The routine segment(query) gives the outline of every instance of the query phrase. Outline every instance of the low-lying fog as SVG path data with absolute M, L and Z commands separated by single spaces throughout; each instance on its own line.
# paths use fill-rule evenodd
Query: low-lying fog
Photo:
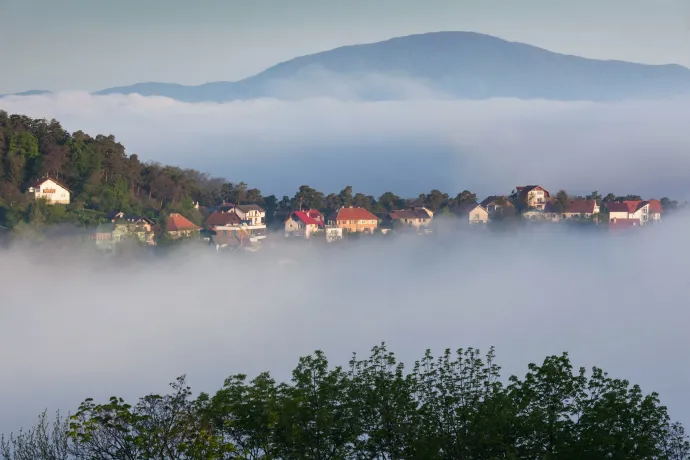
M 581 195 L 595 190 L 623 195 L 630 193 L 659 198 L 666 195 L 680 200 L 688 200 L 687 173 L 690 169 L 690 129 L 690 103 L 687 99 L 609 103 L 529 101 L 498 99 L 483 101 L 448 100 L 413 87 L 405 100 L 389 102 L 366 102 L 350 98 L 290 100 L 264 99 L 215 104 L 210 103 L 190 104 L 159 97 L 123 96 L 93 96 L 83 93 L 65 93 L 45 96 L 11 97 L 0 100 L 0 108 L 10 112 L 57 119 L 71 132 L 81 130 L 90 134 L 114 134 L 129 150 L 144 159 L 199 169 L 237 181 L 244 181 L 270 195 L 292 194 L 304 183 L 328 193 L 352 185 L 358 191 L 378 196 L 387 190 L 408 197 L 437 188 L 453 195 L 467 188 L 483 196 L 510 192 L 516 185 L 537 183 L 549 189 L 564 189 Z
M 0 433 L 31 424 L 42 409 L 75 409 L 86 396 L 102 399 L 115 395 L 131 398 L 167 389 L 167 383 L 185 372 L 195 390 L 215 391 L 229 374 L 242 372 L 252 374 L 268 369 L 281 379 L 286 379 L 300 356 L 322 348 L 334 364 L 346 364 L 351 352 L 367 353 L 370 347 L 384 340 L 409 365 L 429 348 L 439 354 L 445 347 L 495 347 L 505 374 L 525 372 L 527 363 L 568 350 L 576 366 L 601 366 L 612 374 L 642 385 L 644 391 L 659 391 L 673 418 L 690 423 L 690 370 L 685 364 L 690 342 L 688 310 L 690 253 L 687 237 L 690 220 L 681 216 L 644 231 L 618 235 L 555 230 L 540 230 L 511 234 L 447 234 L 434 238 L 366 239 L 326 250 L 284 244 L 242 257 L 183 252 L 165 258 L 118 264 L 68 249 L 57 251 L 18 247 L 0 251 L 0 346 L 4 357 L 0 374 Z

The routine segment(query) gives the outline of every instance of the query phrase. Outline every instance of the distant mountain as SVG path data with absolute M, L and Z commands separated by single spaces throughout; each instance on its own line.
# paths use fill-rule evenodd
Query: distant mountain
M 17 93 L 0 95 L 0 98 L 4 97 L 13 96 L 30 96 L 37 95 L 48 94 L 51 92 L 47 90 L 29 90 L 27 91 Z

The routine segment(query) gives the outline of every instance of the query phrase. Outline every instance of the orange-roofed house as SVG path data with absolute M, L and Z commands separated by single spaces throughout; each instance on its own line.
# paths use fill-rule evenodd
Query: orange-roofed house
M 175 239 L 186 237 L 190 237 L 198 235 L 201 228 L 180 214 L 178 213 L 173 213 L 168 217 L 166 229 L 167 233 L 170 238 Z
M 342 229 L 346 232 L 359 233 L 373 233 L 378 227 L 378 219 L 374 214 L 363 208 L 347 207 L 342 207 L 329 218 L 329 224 Z

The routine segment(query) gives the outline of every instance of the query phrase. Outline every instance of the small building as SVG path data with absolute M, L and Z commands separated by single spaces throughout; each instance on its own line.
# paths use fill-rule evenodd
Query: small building
M 328 225 L 338 227 L 347 232 L 356 233 L 363 233 L 372 234 L 378 226 L 378 218 L 367 209 L 351 207 L 342 207 L 332 215 L 329 219 Z
M 648 201 L 629 200 L 627 201 L 607 203 L 607 208 L 609 212 L 609 222 L 625 220 L 632 220 L 636 221 L 638 225 L 642 226 L 646 225 L 649 220 L 650 210 L 650 204 Z
M 414 207 L 410 209 L 390 211 L 387 216 L 394 226 L 406 226 L 418 229 L 429 226 L 432 222 L 434 213 L 430 210 L 424 207 Z
M 650 208 L 649 209 L 649 221 L 652 223 L 657 223 L 661 221 L 661 217 L 664 211 L 660 201 L 655 199 L 648 200 Z
M 543 210 L 550 196 L 548 191 L 540 186 L 536 185 L 530 185 L 526 186 L 520 186 L 516 187 L 515 192 L 511 195 L 511 199 L 515 201 L 524 201 L 529 209 Z
M 265 225 L 265 218 L 266 212 L 259 206 L 255 204 L 247 204 L 245 205 L 236 205 L 232 210 L 244 221 L 248 221 L 250 225 L 254 226 L 261 225 Z
M 238 226 L 242 223 L 242 219 L 235 213 L 230 211 L 223 212 L 221 211 L 217 211 L 211 213 L 207 218 L 204 225 L 207 230 L 215 231 L 217 227 L 234 226 Z
M 288 217 L 285 222 L 285 238 L 300 238 L 309 239 L 312 234 L 319 231 L 322 227 L 317 220 L 311 217 L 304 211 L 293 211 Z
M 109 222 L 113 224 L 113 234 L 124 236 L 126 234 L 135 238 L 141 242 L 150 245 L 155 245 L 154 222 L 147 217 L 133 214 L 126 214 L 120 211 L 113 211 L 106 216 Z
M 458 206 L 453 212 L 468 223 L 473 225 L 478 224 L 487 224 L 489 221 L 489 214 L 488 210 L 478 203 L 466 203 Z
M 35 199 L 43 199 L 49 204 L 62 204 L 66 205 L 70 203 L 70 196 L 71 192 L 67 187 L 60 183 L 55 179 L 45 177 L 47 178 L 40 179 L 31 183 L 28 189 L 28 193 Z
M 327 226 L 324 228 L 326 240 L 329 244 L 330 243 L 344 239 L 343 238 L 343 229 L 339 227 L 335 226 Z
M 513 205 L 508 196 L 489 196 L 479 204 L 486 209 L 490 219 L 498 214 L 502 214 L 505 212 L 509 212 L 514 213 L 515 209 Z
M 171 213 L 167 221 L 166 232 L 171 239 L 186 238 L 199 235 L 201 228 L 187 219 L 179 213 Z
M 566 207 L 562 213 L 563 219 L 569 219 L 590 218 L 599 213 L 600 211 L 600 207 L 595 200 L 579 199 L 575 200 L 571 200 L 566 206 Z

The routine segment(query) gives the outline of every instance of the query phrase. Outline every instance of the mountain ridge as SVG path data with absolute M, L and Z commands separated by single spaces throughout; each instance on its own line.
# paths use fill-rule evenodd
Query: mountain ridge
M 419 95 L 461 99 L 478 99 L 501 98 L 604 101 L 669 97 L 690 94 L 690 69 L 677 64 L 643 64 L 613 59 L 603 60 L 558 53 L 532 45 L 474 32 L 441 31 L 392 38 L 377 42 L 343 46 L 282 61 L 252 76 L 235 81 L 215 81 L 197 85 L 156 82 L 143 82 L 95 91 L 95 95 L 122 94 L 139 94 L 143 96 L 162 96 L 186 102 L 222 102 L 260 98 L 297 99 L 312 97 L 328 97 L 370 100 L 399 100 Z

